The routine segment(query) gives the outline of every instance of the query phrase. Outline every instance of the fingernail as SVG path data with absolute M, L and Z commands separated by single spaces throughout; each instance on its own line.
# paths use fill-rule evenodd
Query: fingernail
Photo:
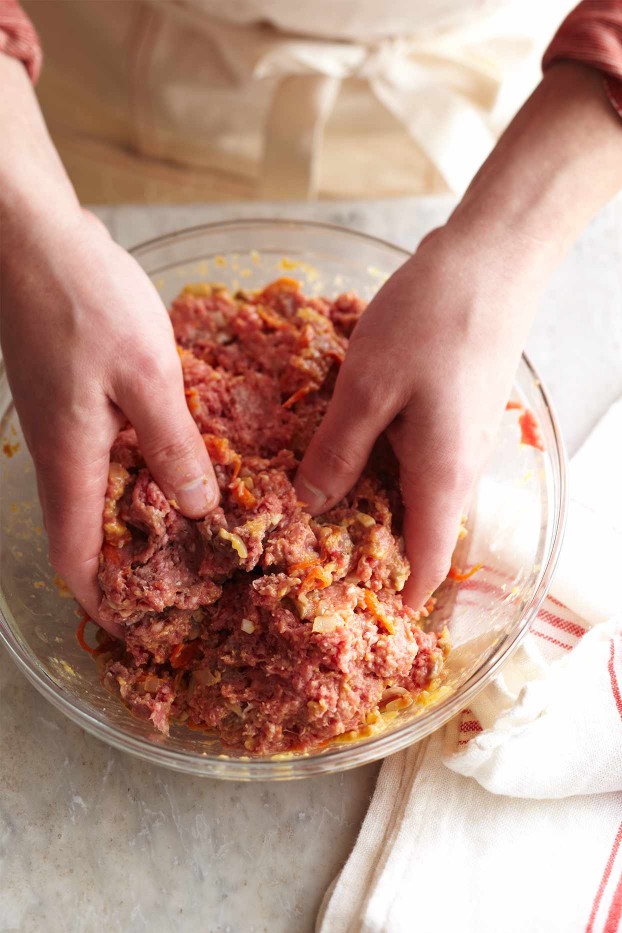
M 326 496 L 321 489 L 312 484 L 303 477 L 298 477 L 296 481 L 296 489 L 298 497 L 301 501 L 305 503 L 305 510 L 311 513 L 320 513 L 328 501 Z
M 202 517 L 216 505 L 216 499 L 208 477 L 204 475 L 197 479 L 189 482 L 177 489 L 176 494 L 176 498 L 180 511 L 191 517 Z

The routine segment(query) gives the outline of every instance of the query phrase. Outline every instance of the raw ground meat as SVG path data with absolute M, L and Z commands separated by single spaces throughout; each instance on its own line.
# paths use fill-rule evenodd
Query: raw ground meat
M 125 645 L 100 632 L 98 650 L 106 682 L 137 715 L 150 718 L 157 729 L 167 733 L 171 719 L 215 732 L 224 745 L 255 755 L 305 750 L 372 723 L 383 705 L 406 705 L 438 676 L 447 648 L 445 639 L 419 627 L 422 615 L 403 605 L 400 593 L 409 572 L 400 531 L 402 512 L 395 461 L 386 442 L 379 442 L 364 475 L 349 495 L 333 509 L 313 520 L 295 496 L 293 481 L 299 460 L 329 401 L 350 333 L 365 304 L 351 292 L 332 300 L 304 297 L 296 280 L 280 279 L 258 292 L 229 293 L 219 285 L 188 285 L 172 305 L 171 315 L 183 368 L 188 406 L 201 431 L 214 464 L 222 496 L 220 506 L 201 521 L 188 520 L 166 498 L 146 469 L 132 426 L 122 429 L 112 449 L 99 577 L 103 593 L 101 617 L 127 626 Z

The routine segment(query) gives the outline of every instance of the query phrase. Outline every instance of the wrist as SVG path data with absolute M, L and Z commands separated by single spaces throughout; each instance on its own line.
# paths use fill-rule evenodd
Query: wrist
M 622 186 L 622 123 L 606 99 L 600 74 L 587 67 L 571 63 L 560 63 L 549 70 L 540 85 L 510 125 L 474 179 L 450 221 L 455 228 L 469 230 L 475 238 L 496 240 L 504 248 L 509 248 L 528 263 L 549 267 L 554 266 L 590 219 Z
M 0 224 L 2 228 L 2 245 L 0 251 L 0 273 L 12 280 L 14 271 L 18 273 L 26 267 L 37 268 L 44 266 L 47 255 L 54 253 L 63 242 L 83 225 L 83 214 L 77 199 L 66 198 L 63 192 L 57 192 L 51 188 L 40 186 L 36 195 L 31 192 L 23 192 L 18 189 L 5 190 L 0 201 Z
M 1 258 L 4 262 L 6 252 L 14 238 L 22 239 L 25 234 L 72 222 L 81 209 L 78 200 L 48 133 L 31 84 L 23 65 L 15 59 L 0 53 L 0 135 L 2 142 L 0 149 L 0 221 L 3 237 Z

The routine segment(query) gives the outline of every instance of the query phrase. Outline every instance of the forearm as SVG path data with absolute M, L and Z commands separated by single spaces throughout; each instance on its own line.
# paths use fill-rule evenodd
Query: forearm
M 548 71 L 537 89 L 512 122 L 475 178 L 453 216 L 451 222 L 485 238 L 511 239 L 531 254 L 538 250 L 543 264 L 557 261 L 595 213 L 622 188 L 622 122 L 605 95 L 601 74 L 591 69 L 574 63 L 559 63 Z
M 0 148 L 0 222 L 3 233 L 1 251 L 4 255 L 17 228 L 26 230 L 46 218 L 56 218 L 61 223 L 64 216 L 74 216 L 79 208 L 78 200 L 48 133 L 26 70 L 20 61 L 0 53 L 0 137 L 2 141 Z

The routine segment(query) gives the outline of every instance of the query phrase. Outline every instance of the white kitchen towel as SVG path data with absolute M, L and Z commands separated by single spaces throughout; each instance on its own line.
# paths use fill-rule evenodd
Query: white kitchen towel
M 325 898 L 317 924 L 318 933 L 413 933 L 419 931 L 498 933 L 614 933 L 622 928 L 622 551 L 622 399 L 612 407 L 574 459 L 570 469 L 570 503 L 566 538 L 553 586 L 527 638 L 494 681 L 440 733 L 384 761 L 369 810 L 352 854 Z M 464 585 L 476 588 L 475 576 Z

